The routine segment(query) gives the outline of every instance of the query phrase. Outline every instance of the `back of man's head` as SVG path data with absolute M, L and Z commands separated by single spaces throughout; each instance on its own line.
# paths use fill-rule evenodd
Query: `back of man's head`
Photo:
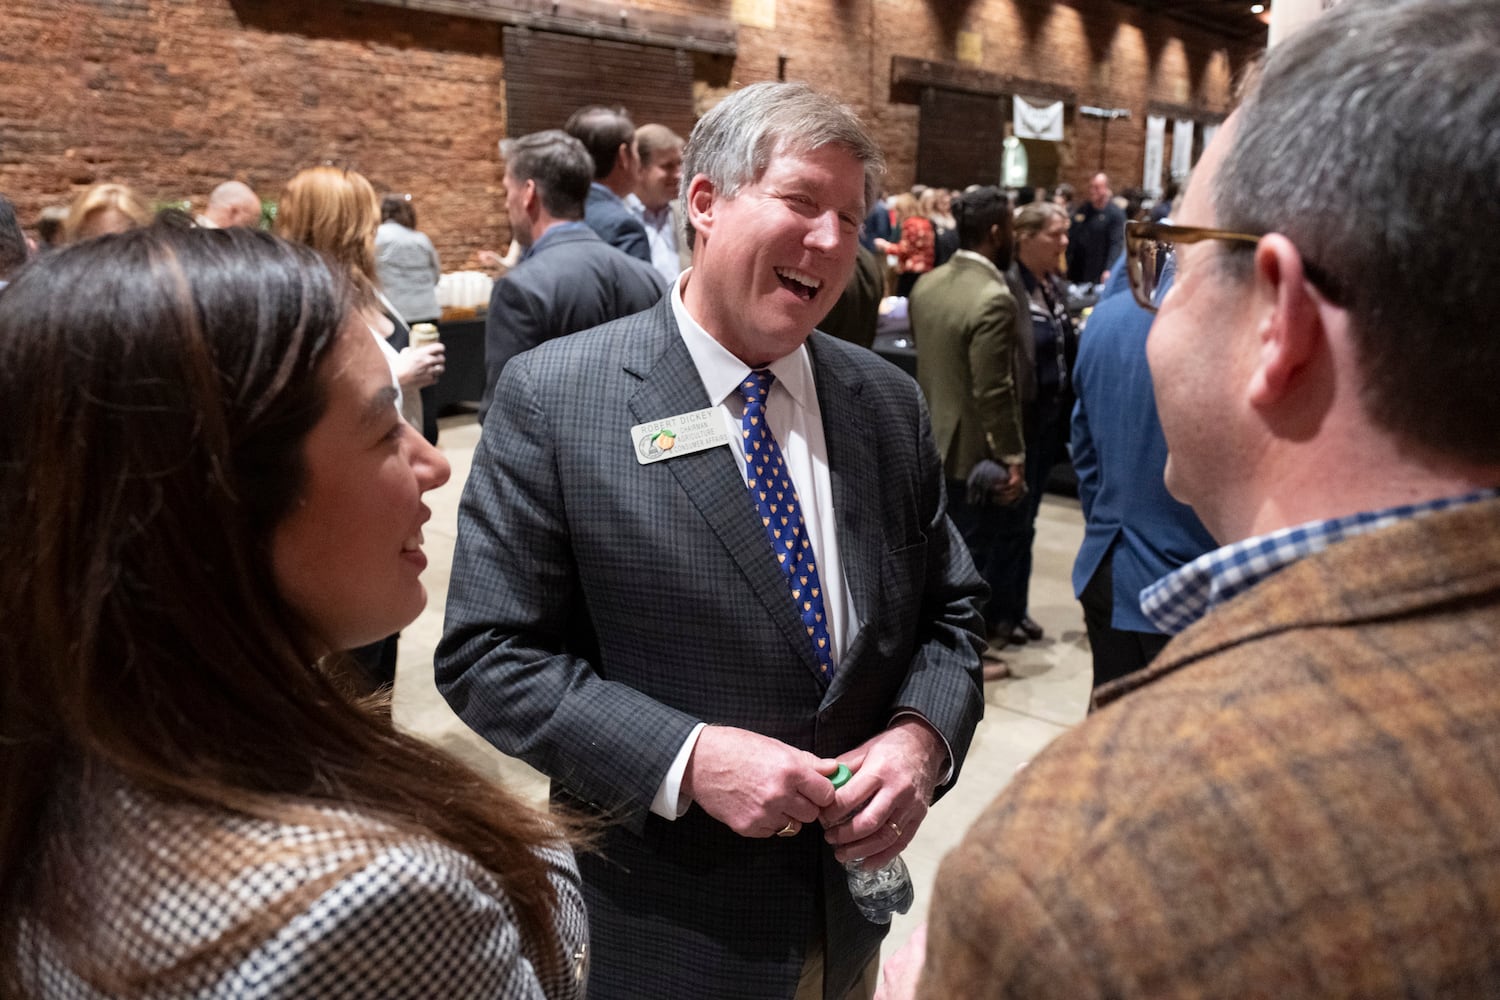
M 211 194 L 204 215 L 217 226 L 224 228 L 235 226 L 253 226 L 259 223 L 261 216 L 261 204 L 259 199 L 248 185 L 238 181 L 227 181 L 217 186 Z
M 884 158 L 877 143 L 854 112 L 833 98 L 798 83 L 756 83 L 731 93 L 695 124 L 685 149 L 679 198 L 686 204 L 688 189 L 696 175 L 706 175 L 720 197 L 732 198 L 742 187 L 758 180 L 776 155 L 786 153 L 805 154 L 831 144 L 844 149 L 864 166 L 865 211 L 873 203 L 885 170 Z M 690 246 L 696 236 L 690 225 L 687 232 Z
M 960 248 L 973 251 L 978 249 L 991 239 L 992 226 L 1000 225 L 998 250 L 1002 250 L 1004 262 L 996 261 L 1002 268 L 1009 266 L 1011 219 L 1011 212 L 1005 192 L 997 186 L 987 186 L 966 192 L 952 203 L 952 212 L 956 226 Z
M 1493 0 L 1362 0 L 1344 3 L 1272 49 L 1237 115 L 1237 128 L 1213 191 L 1218 227 L 1249 234 L 1282 233 L 1294 242 L 1315 285 L 1350 314 L 1364 383 L 1363 404 L 1374 422 L 1406 439 L 1471 462 L 1500 463 L 1499 337 L 1494 332 L 1494 278 L 1500 245 L 1500 5 Z M 1242 249 L 1234 259 L 1248 273 L 1250 254 Z
M 507 175 L 519 182 L 535 181 L 543 210 L 555 219 L 569 221 L 582 220 L 593 173 L 593 164 L 582 142 L 565 132 L 553 129 L 501 141 L 500 152 L 505 161 Z
M 26 261 L 28 254 L 28 245 L 12 204 L 6 197 L 0 194 L 0 281 L 7 280 L 12 272 Z
M 615 169 L 622 145 L 634 144 L 635 128 L 625 109 L 590 106 L 575 111 L 567 121 L 563 131 L 581 141 L 592 161 L 594 179 L 602 179 L 609 176 Z

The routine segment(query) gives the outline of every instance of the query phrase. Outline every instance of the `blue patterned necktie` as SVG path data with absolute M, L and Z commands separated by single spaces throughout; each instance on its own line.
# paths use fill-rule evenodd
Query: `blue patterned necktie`
M 825 680 L 831 680 L 834 670 L 822 587 L 799 501 L 779 447 L 765 418 L 765 405 L 774 377 L 769 370 L 752 370 L 738 389 L 744 400 L 742 434 L 750 493 L 789 587 Z

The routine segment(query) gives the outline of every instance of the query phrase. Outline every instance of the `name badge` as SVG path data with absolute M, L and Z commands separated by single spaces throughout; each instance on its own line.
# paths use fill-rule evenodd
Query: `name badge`
M 730 440 L 723 416 L 715 406 L 637 425 L 630 429 L 631 443 L 639 463 L 643 465 L 728 444 Z

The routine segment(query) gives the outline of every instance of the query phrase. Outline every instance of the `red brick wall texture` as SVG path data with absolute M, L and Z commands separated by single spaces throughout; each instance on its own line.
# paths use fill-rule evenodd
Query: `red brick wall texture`
M 298 168 L 327 161 L 366 173 L 379 190 L 408 191 L 448 270 L 473 264 L 480 248 L 502 248 L 509 239 L 496 143 L 506 133 L 505 60 L 500 24 L 475 18 L 417 12 L 346 0 L 7 0 L 0 22 L 0 188 L 27 222 L 96 181 L 125 181 L 160 203 L 187 199 L 198 210 L 219 181 L 237 177 L 271 200 Z M 740 24 L 737 55 L 727 64 L 729 87 L 786 76 L 836 93 L 864 115 L 887 151 L 892 189 L 916 182 L 917 105 L 891 101 L 890 66 L 893 55 L 958 62 L 961 36 L 979 39 L 980 68 L 1071 89 L 1081 104 L 1130 108 L 1131 118 L 1110 125 L 1104 161 L 1119 187 L 1140 182 L 1147 106 L 1158 101 L 1223 113 L 1230 106 L 1235 76 L 1255 54 L 1255 44 L 1222 39 L 1112 0 L 767 0 L 758 10 L 774 12 L 774 28 Z M 1099 162 L 1102 127 L 1070 108 L 1059 178 L 1081 186 Z M 734 17 L 735 0 L 621 0 L 621 8 Z M 710 101 L 724 79 L 703 80 L 699 101 Z M 724 60 L 698 61 L 722 76 Z

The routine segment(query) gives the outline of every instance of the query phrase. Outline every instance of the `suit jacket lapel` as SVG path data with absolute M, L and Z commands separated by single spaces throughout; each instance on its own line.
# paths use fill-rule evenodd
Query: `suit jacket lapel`
M 715 448 L 663 462 L 722 544 L 756 596 L 813 676 L 821 681 L 820 668 L 749 495 L 737 456 L 727 448 Z M 650 337 L 642 338 L 641 351 L 624 367 L 642 381 L 627 405 L 637 424 L 702 409 L 710 405 L 698 371 L 678 331 L 668 296 L 656 309 Z M 715 581 L 705 580 L 705 586 L 715 586 Z
M 864 624 L 875 614 L 874 604 L 879 588 L 878 574 L 882 555 L 878 459 L 871 430 L 878 417 L 862 399 L 863 382 L 831 351 L 818 350 L 818 333 L 809 341 L 827 451 L 842 566 L 855 611 L 837 675 L 828 692 L 827 702 L 836 699 L 846 685 L 867 641 Z

